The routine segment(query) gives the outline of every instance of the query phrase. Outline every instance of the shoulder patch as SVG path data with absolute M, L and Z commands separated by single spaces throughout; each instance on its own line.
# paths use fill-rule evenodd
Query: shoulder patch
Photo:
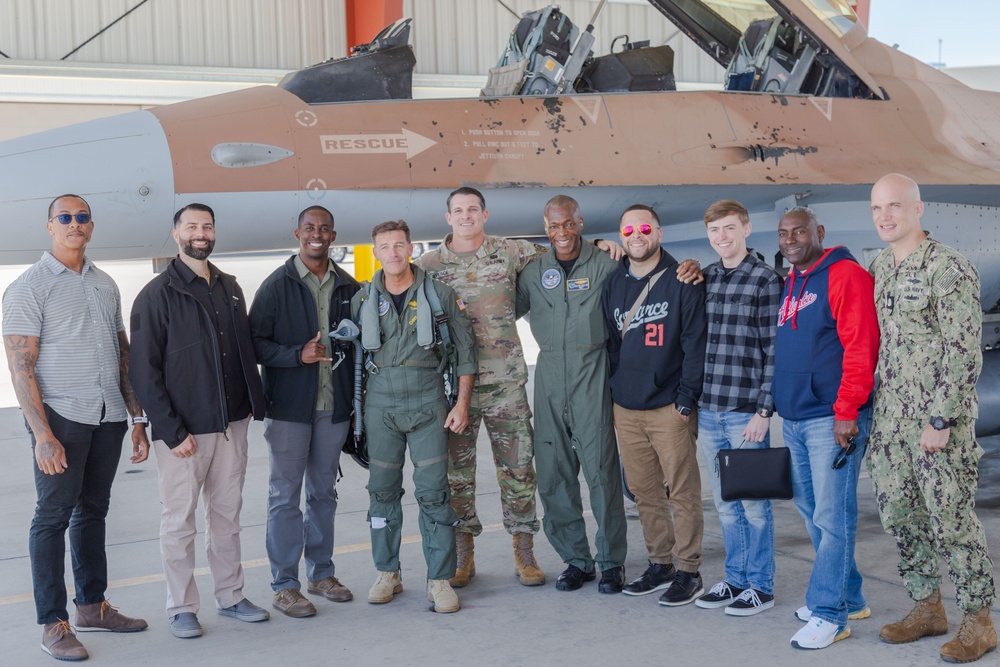
M 961 270 L 955 266 L 950 266 L 938 275 L 933 284 L 933 290 L 936 296 L 942 296 L 951 292 L 955 287 L 962 274 Z

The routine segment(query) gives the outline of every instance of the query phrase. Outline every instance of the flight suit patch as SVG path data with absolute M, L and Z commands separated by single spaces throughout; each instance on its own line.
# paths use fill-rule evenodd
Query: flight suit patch
M 590 282 L 589 278 L 580 278 L 576 279 L 567 280 L 567 292 L 578 291 L 585 291 L 590 289 Z
M 557 287 L 561 283 L 562 279 L 561 275 L 558 269 L 550 268 L 543 273 L 541 277 L 541 284 L 544 289 L 551 290 Z

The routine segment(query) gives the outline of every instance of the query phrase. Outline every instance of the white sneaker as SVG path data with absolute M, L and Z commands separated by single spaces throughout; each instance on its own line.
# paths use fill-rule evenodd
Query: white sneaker
M 834 624 L 813 616 L 806 625 L 793 636 L 790 641 L 791 646 L 802 649 L 820 649 L 828 647 L 835 642 L 851 636 L 849 627 Z
M 869 618 L 871 615 L 871 608 L 867 605 L 860 609 L 849 610 L 848 615 L 848 620 L 859 620 Z M 795 615 L 797 619 L 803 622 L 808 622 L 812 615 L 810 609 L 806 606 L 802 606 L 796 610 Z

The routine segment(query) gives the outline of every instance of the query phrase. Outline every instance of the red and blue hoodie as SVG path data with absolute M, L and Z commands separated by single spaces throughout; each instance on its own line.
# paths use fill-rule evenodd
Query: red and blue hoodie
M 812 267 L 800 272 L 793 267 L 786 281 L 779 313 L 775 349 L 775 372 L 772 390 L 777 412 L 785 419 L 799 420 L 831 416 L 838 420 L 856 420 L 860 410 L 871 405 L 879 342 L 879 331 L 874 300 L 874 280 L 844 246 L 828 249 Z

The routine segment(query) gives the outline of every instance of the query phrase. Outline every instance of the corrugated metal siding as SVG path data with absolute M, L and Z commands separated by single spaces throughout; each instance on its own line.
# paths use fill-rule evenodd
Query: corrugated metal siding
M 150 0 L 69 58 L 69 62 L 86 62 L 280 69 L 293 70 L 347 53 L 344 0 Z M 411 39 L 415 47 L 418 73 L 483 75 L 496 63 L 517 20 L 495 0 L 403 0 L 404 15 L 415 19 Z M 138 4 L 140 0 L 0 0 L 0 50 L 15 59 L 56 61 Z M 675 75 L 678 81 L 720 82 L 723 70 L 649 4 L 608 3 L 596 26 L 596 53 L 607 53 L 615 35 L 628 34 L 632 40 L 650 39 L 654 45 L 668 43 L 675 49 Z M 597 6 L 596 0 L 563 0 L 557 4 L 580 27 L 586 26 Z M 719 0 L 718 11 L 734 22 L 746 22 L 756 0 Z M 504 0 L 518 14 L 545 6 L 545 0 Z
M 517 21 L 497 0 L 403 0 L 403 14 L 415 19 L 411 40 L 416 52 L 418 72 L 445 74 L 483 74 L 497 62 Z M 648 4 L 608 3 L 595 26 L 595 53 L 606 54 L 615 36 L 627 33 L 632 41 L 649 39 L 653 45 L 669 44 L 675 51 L 675 76 L 678 81 L 722 82 L 723 70 L 719 65 L 677 30 L 675 26 L 657 10 Z M 563 0 L 555 4 L 582 30 L 591 19 L 599 3 L 592 0 Z M 735 25 L 748 23 L 750 18 L 761 15 L 755 8 L 760 3 L 722 2 L 716 10 Z M 519 14 L 546 6 L 545 0 L 505 0 L 506 4 Z M 774 14 L 769 9 L 765 15 Z
M 254 68 L 296 69 L 333 57 L 345 56 L 347 51 L 344 0 L 150 0 L 70 57 L 70 61 L 87 62 Z M 140 0 L 0 0 L 0 51 L 15 59 L 57 61 L 137 4 Z

